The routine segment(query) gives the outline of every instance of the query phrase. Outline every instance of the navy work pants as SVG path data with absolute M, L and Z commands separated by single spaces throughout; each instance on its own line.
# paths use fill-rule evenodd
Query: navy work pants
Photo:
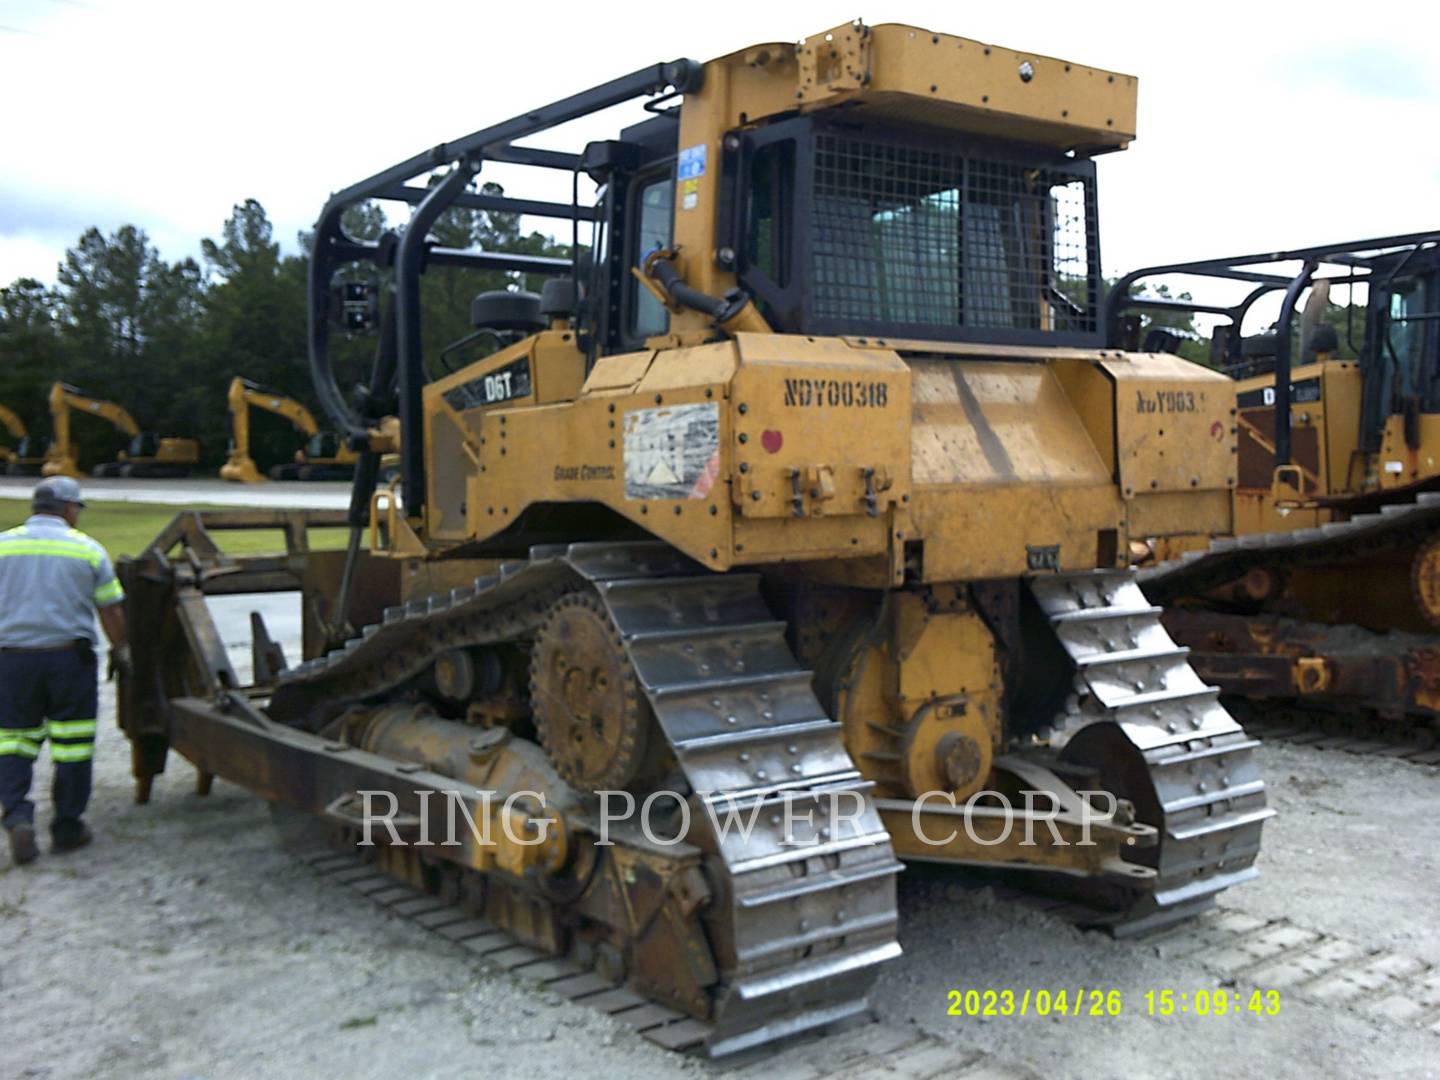
M 68 648 L 32 652 L 0 650 L 0 800 L 5 828 L 34 823 L 34 806 L 29 797 L 34 762 L 47 738 L 54 767 L 52 790 L 55 814 L 51 833 L 73 830 L 86 809 L 91 791 L 93 754 L 98 706 L 98 676 L 95 651 L 86 644 Z

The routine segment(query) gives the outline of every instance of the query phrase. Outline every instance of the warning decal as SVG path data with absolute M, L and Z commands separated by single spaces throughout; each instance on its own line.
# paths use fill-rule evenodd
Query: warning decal
M 626 499 L 702 499 L 707 497 L 718 475 L 719 465 L 719 403 L 710 402 L 630 411 L 624 415 L 623 442 Z
M 707 146 L 704 142 L 681 150 L 678 156 L 677 169 L 677 179 L 683 181 L 698 178 L 705 175 L 707 163 Z

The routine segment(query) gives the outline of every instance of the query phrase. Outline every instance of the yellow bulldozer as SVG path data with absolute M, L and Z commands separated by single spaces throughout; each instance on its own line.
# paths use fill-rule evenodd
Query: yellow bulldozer
M 267 475 L 272 480 L 343 480 L 352 478 L 358 455 L 333 432 L 322 431 L 309 410 L 294 398 L 269 390 L 237 375 L 230 383 L 227 399 L 231 420 L 231 432 L 227 460 L 220 470 L 221 479 L 245 483 L 263 483 L 267 476 L 260 471 L 250 452 L 249 410 L 253 407 L 277 415 L 288 421 L 306 440 L 305 445 L 295 453 L 293 461 L 274 465 Z
M 990 867 L 1085 907 L 1085 923 L 1130 932 L 1173 924 L 1252 875 L 1267 807 L 1255 746 L 1168 636 L 1127 563 L 1132 539 L 1231 528 L 1233 382 L 1171 355 L 1118 351 L 1104 342 L 1095 159 L 1132 141 L 1137 83 L 1129 76 L 915 27 L 850 23 L 805 40 L 650 66 L 426 151 L 336 193 L 319 216 L 310 265 L 310 362 L 318 397 L 341 434 L 363 446 L 349 512 L 186 512 L 121 570 L 134 637 L 134 671 L 121 685 L 120 712 L 142 801 L 172 748 L 196 766 L 203 792 L 216 774 L 319 821 L 334 842 L 471 916 L 450 934 L 541 977 L 620 982 L 646 1038 L 727 1055 L 860 1014 L 880 964 L 898 955 L 895 877 L 906 859 L 947 866 L 959 881 Z M 422 348 L 421 273 L 436 265 L 544 277 L 541 291 L 481 292 L 469 313 L 496 351 L 450 373 Z M 338 270 L 366 260 L 394 269 L 367 389 L 341 388 L 331 366 L 329 291 Z M 570 258 L 450 249 L 426 242 L 432 224 L 449 208 L 548 215 L 573 230 Z M 285 590 L 302 594 L 304 654 L 291 665 L 257 617 L 250 682 L 238 678 L 204 596 Z M 559 203 L 475 191 L 476 174 L 490 161 L 589 178 L 596 195 Z M 534 147 L 527 137 L 638 100 L 650 115 L 612 136 L 564 151 Z M 373 198 L 412 206 L 406 230 L 367 243 L 343 232 L 344 211 Z M 282 529 L 284 556 L 227 556 L 226 530 Z M 438 843 L 426 823 L 456 802 L 471 826 Z M 310 550 L 309 529 L 349 524 L 346 551 Z M 380 457 L 395 451 L 401 475 L 378 487 Z
M 194 439 L 156 435 L 142 430 L 128 411 L 119 404 L 92 396 L 73 386 L 58 381 L 53 384 L 48 397 L 53 433 L 41 471 L 44 476 L 63 475 L 79 478 L 84 475 L 79 460 L 79 452 L 71 434 L 71 411 L 94 416 L 108 422 L 128 440 L 115 461 L 98 464 L 91 472 L 95 477 L 175 478 L 187 476 L 198 459 L 198 443 Z
M 38 437 L 30 434 L 20 415 L 4 405 L 0 405 L 0 424 L 14 441 L 14 447 L 0 446 L 0 471 L 7 475 L 38 475 L 45 459 L 39 451 Z
M 1235 526 L 1223 538 L 1171 537 L 1154 543 L 1156 564 L 1141 573 L 1148 595 L 1170 606 L 1165 625 L 1191 652 L 1199 672 L 1273 729 L 1296 731 L 1337 744 L 1397 743 L 1424 760 L 1440 759 L 1440 529 L 1440 234 L 1430 231 L 1315 247 L 1145 268 L 1126 276 L 1109 296 L 1110 343 L 1124 348 L 1148 310 L 1212 315 L 1211 362 L 1237 380 Z M 1181 282 L 1206 294 L 1189 300 L 1161 297 L 1153 286 Z M 1344 314 L 1331 300 L 1344 290 Z

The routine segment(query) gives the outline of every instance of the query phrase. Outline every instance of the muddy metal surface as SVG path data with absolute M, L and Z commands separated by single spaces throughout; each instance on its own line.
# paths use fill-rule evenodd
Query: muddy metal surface
M 193 770 L 174 760 L 147 808 L 132 803 L 127 756 L 106 695 L 91 818 L 99 837 L 91 849 L 16 869 L 0 854 L 0 997 L 6 1003 L 0 1077 L 57 1078 L 103 1075 L 176 1077 L 704 1075 L 713 1069 L 645 1043 L 623 1020 L 544 986 L 542 979 L 497 969 L 455 942 L 375 902 L 278 847 L 263 803 L 221 781 L 207 800 L 193 795 Z M 1440 847 L 1432 813 L 1440 790 L 1437 770 L 1403 761 L 1268 744 L 1261 755 L 1278 817 L 1267 825 L 1261 880 L 1225 894 L 1222 911 L 1155 939 L 1116 942 L 921 869 L 901 877 L 904 957 L 885 970 L 875 992 L 878 1023 L 730 1070 L 771 1080 L 832 1074 L 979 1077 L 1440 1075 Z M 971 1018 L 946 1015 L 951 990 L 1041 991 L 1117 990 L 1123 1007 L 1120 1017 L 1081 1015 Z M 1147 1016 L 1145 992 L 1217 990 L 1241 995 L 1225 1016 Z M 298 612 L 282 600 L 265 598 L 267 622 L 282 641 L 298 633 Z M 225 636 L 244 641 L 249 602 L 233 597 L 217 613 Z M 1254 990 L 1279 990 L 1279 1015 L 1255 1015 L 1244 1007 Z M 48 765 L 41 763 L 35 790 L 48 786 Z

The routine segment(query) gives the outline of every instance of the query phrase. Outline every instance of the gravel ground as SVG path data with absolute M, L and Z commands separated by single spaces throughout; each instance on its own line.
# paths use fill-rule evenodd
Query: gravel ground
M 319 878 L 276 844 L 264 803 L 221 781 L 207 800 L 193 795 L 193 770 L 177 758 L 156 784 L 151 806 L 133 805 L 126 748 L 105 695 L 91 819 L 99 838 L 88 850 L 16 869 L 0 854 L 0 998 L 6 1006 L 0 1077 L 150 1076 L 176 1078 L 460 1076 L 698 1075 L 708 1068 L 656 1049 L 615 1022 L 510 975 L 489 973 L 453 946 Z M 1151 1019 L 1144 1014 L 1144 991 L 1213 988 L 1218 977 L 1197 958 L 1176 959 L 1186 935 L 1158 941 L 1116 941 L 995 900 L 990 891 L 964 891 L 942 872 L 912 871 L 901 879 L 904 958 L 886 968 L 872 997 L 883 1022 L 916 1025 L 961 1050 L 983 1051 L 1060 1077 L 1440 1075 L 1440 1033 L 1286 996 L 1279 1016 Z M 1300 926 L 1440 965 L 1440 929 L 1435 916 L 1440 860 L 1431 810 L 1440 791 L 1440 772 L 1404 763 L 1275 745 L 1261 751 L 1277 817 L 1267 827 L 1261 879 L 1225 895 L 1225 907 L 1268 919 L 1285 916 Z M 1126 1005 L 1122 1017 L 956 1019 L 946 1015 L 948 989 L 1118 988 Z M 243 602 L 220 614 L 225 627 L 241 627 Z M 46 791 L 49 768 L 41 762 L 35 790 Z
M 1440 1031 L 1407 1028 L 1361 1015 L 1354 1009 L 1299 1000 L 1283 990 L 1280 1015 L 1255 1017 L 1246 1010 L 1223 1017 L 1149 1018 L 1143 1009 L 1146 990 L 1215 988 L 1218 977 L 1196 958 L 1174 959 L 1187 945 L 1185 936 L 1165 935 L 1164 941 L 1118 941 L 1065 926 L 1042 914 L 997 903 L 988 892 L 961 892 L 936 873 L 910 873 L 901 891 L 903 959 L 882 976 L 876 995 L 883 1015 L 913 1019 L 931 1031 L 955 1030 L 956 1042 L 1022 1059 L 1049 1077 L 1186 1077 L 1440 1076 Z M 1440 793 L 1440 773 L 1431 768 L 1282 745 L 1266 745 L 1260 753 L 1277 817 L 1266 824 L 1260 878 L 1223 894 L 1222 906 L 1261 918 L 1279 918 L 1362 945 L 1440 964 L 1440 924 L 1435 916 L 1440 863 L 1430 811 Z M 943 987 L 1009 988 L 1117 987 L 1126 1011 L 1119 1019 L 957 1019 L 946 1016 Z M 1242 979 L 1236 987 L 1246 993 L 1255 984 Z

